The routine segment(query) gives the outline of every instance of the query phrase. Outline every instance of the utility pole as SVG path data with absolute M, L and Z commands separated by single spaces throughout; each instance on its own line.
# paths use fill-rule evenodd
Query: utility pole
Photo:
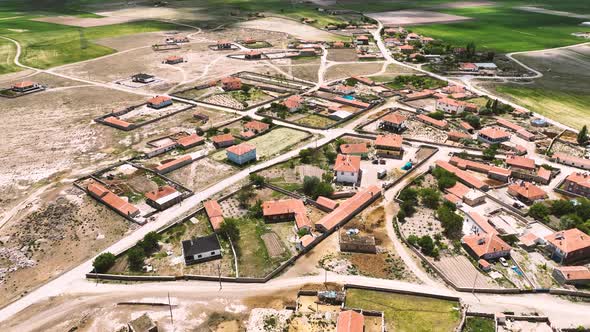
M 172 326 L 172 330 L 174 331 L 174 326 L 172 310 L 170 298 L 170 295 L 168 291 L 168 301 L 170 314 L 170 318 Z

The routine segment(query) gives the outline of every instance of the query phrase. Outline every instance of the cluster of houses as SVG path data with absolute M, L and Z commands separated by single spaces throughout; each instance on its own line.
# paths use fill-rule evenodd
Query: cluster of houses
M 387 28 L 383 30 L 384 36 L 383 40 L 385 44 L 385 46 L 392 50 L 395 56 L 407 61 L 416 61 L 420 59 L 420 57 L 425 57 L 421 45 L 427 44 L 435 40 L 433 38 L 422 36 L 416 33 L 409 32 L 401 26 L 396 28 Z

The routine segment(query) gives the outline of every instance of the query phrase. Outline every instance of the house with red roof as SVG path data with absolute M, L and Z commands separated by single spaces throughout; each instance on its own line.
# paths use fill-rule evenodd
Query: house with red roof
M 257 160 L 256 151 L 256 146 L 248 143 L 242 143 L 237 145 L 231 146 L 226 149 L 226 153 L 228 160 L 229 160 L 239 165 L 243 165 L 249 162 Z
M 282 103 L 282 104 L 288 108 L 289 112 L 296 112 L 298 111 L 302 108 L 304 100 L 302 96 L 298 95 L 292 95 L 285 99 Z
M 184 58 L 180 56 L 168 56 L 164 61 L 165 64 L 176 64 L 184 62 Z
M 395 132 L 400 132 L 404 130 L 406 126 L 407 117 L 400 114 L 396 112 L 392 112 L 382 117 L 379 121 L 379 128 L 390 131 Z
M 251 121 L 245 123 L 243 127 L 247 130 L 250 131 L 254 132 L 255 134 L 259 134 L 269 130 L 270 126 L 269 124 L 259 121 L 255 120 L 251 120 Z
M 403 142 L 403 138 L 401 135 L 393 134 L 386 134 L 384 135 L 378 135 L 376 138 L 374 143 L 377 155 L 383 157 L 397 158 L 401 158 L 403 154 L 403 150 L 402 146 Z
M 332 211 L 338 207 L 339 203 L 329 198 L 322 196 L 318 196 L 317 200 L 316 198 L 316 203 L 319 205 L 322 210 L 327 211 Z
M 171 97 L 165 96 L 155 96 L 157 97 L 150 98 L 147 102 L 148 107 L 150 107 L 156 109 L 160 109 L 168 106 L 173 104 Z
M 221 79 L 220 82 L 221 80 L 222 89 L 225 91 L 231 91 L 240 90 L 242 86 L 241 78 L 229 76 L 231 77 L 226 77 Z
M 336 182 L 342 183 L 355 184 L 360 182 L 361 172 L 360 164 L 361 164 L 361 156 L 338 154 L 333 168 L 336 176 Z
M 124 130 L 128 130 L 132 125 L 132 124 L 126 121 L 125 121 L 113 116 L 108 116 L 110 117 L 106 117 L 103 121 L 107 124 L 113 127 Z
M 547 247 L 551 253 L 551 258 L 557 262 L 562 264 L 567 265 L 580 261 L 586 260 L 590 258 L 590 235 L 584 233 L 575 227 L 564 231 L 559 231 L 544 237 Z
M 408 54 L 413 53 L 415 48 L 414 47 L 414 46 L 406 44 L 399 47 L 399 51 L 400 49 L 401 53 Z
M 359 156 L 363 159 L 366 159 L 368 155 L 369 149 L 367 143 L 363 142 L 364 143 L 355 143 L 347 144 L 349 143 L 341 144 L 339 148 L 341 153 L 346 155 L 350 155 Z
M 510 167 L 514 169 L 517 169 L 529 171 L 534 171 L 536 167 L 535 162 L 533 159 L 528 158 L 520 156 L 509 155 L 506 159 L 506 164 Z
M 307 247 L 314 241 L 314 237 L 312 235 L 308 234 L 306 234 L 299 239 L 296 244 L 296 248 L 300 251 L 302 251 Z
M 203 205 L 212 227 L 214 231 L 218 231 L 220 228 L 224 220 L 223 212 L 221 207 L 217 200 L 209 200 L 205 202 L 204 201 Z
M 157 166 L 155 170 L 160 174 L 164 174 L 180 168 L 193 162 L 191 155 L 185 155 L 187 156 L 180 157 L 169 161 L 165 161 L 165 162 L 158 166 Z
M 102 202 L 120 214 L 124 216 L 132 218 L 137 216 L 140 214 L 140 210 L 126 200 L 120 197 L 109 190 L 104 186 L 96 181 L 92 181 L 87 187 L 89 195 Z
M 552 275 L 560 284 L 583 285 L 590 284 L 590 269 L 585 266 L 562 266 L 554 268 Z
M 527 204 L 532 204 L 537 201 L 547 198 L 547 193 L 542 189 L 530 182 L 522 181 L 519 183 L 514 183 L 508 186 L 508 194 Z
M 349 310 L 340 312 L 338 316 L 336 328 L 336 332 L 364 332 L 364 317 L 362 314 L 352 310 Z
M 442 168 L 456 175 L 459 181 L 463 183 L 472 188 L 480 190 L 485 191 L 489 190 L 489 185 L 484 182 L 475 176 L 466 171 L 462 170 L 446 161 L 441 160 L 437 160 L 435 163 L 436 167 Z
M 436 93 L 432 90 L 426 89 L 425 90 L 412 92 L 405 95 L 404 101 L 412 101 L 431 97 Z
M 473 63 L 459 63 L 459 70 L 462 71 L 473 72 L 477 72 L 478 70 L 478 66 Z
M 461 240 L 462 244 L 471 255 L 477 259 L 483 259 L 487 261 L 495 260 L 501 257 L 509 257 L 512 248 L 495 233 L 484 233 L 482 234 L 475 234 L 463 236 Z
M 16 92 L 23 93 L 31 91 L 43 87 L 39 84 L 31 81 L 20 81 L 22 82 L 15 83 L 11 88 L 11 90 Z
M 448 128 L 448 122 L 445 120 L 438 120 L 424 114 L 420 114 L 415 118 L 419 121 L 424 123 L 428 125 L 430 125 L 443 130 Z
M 262 57 L 262 52 L 254 50 L 247 51 L 249 52 L 244 53 L 244 58 L 248 60 L 260 60 Z
M 436 100 L 435 105 L 436 110 L 439 110 L 451 114 L 457 114 L 461 113 L 465 111 L 477 111 L 478 107 L 477 105 L 463 101 L 445 97 Z
M 585 197 L 590 198 L 590 173 L 575 172 L 572 173 L 565 179 L 564 184 L 565 190 L 571 193 Z
M 312 224 L 311 220 L 307 216 L 307 210 L 302 200 L 294 199 L 285 199 L 281 200 L 266 201 L 262 203 L 263 215 L 264 218 L 267 223 L 281 222 L 294 220 L 297 229 L 304 229 L 311 230 Z
M 369 43 L 369 37 L 365 35 L 359 35 L 355 37 L 355 43 L 358 45 L 368 45 Z
M 576 157 L 562 153 L 556 153 L 552 155 L 552 160 L 559 163 L 588 170 L 590 170 L 590 159 L 580 158 L 581 157 Z
M 228 134 L 224 134 L 218 135 L 211 137 L 211 140 L 216 148 L 221 148 L 231 146 L 235 144 L 235 138 L 229 132 Z
M 485 127 L 478 132 L 478 139 L 484 143 L 493 144 L 497 144 L 511 140 L 510 139 L 510 134 L 502 129 L 494 127 Z
M 196 134 L 193 134 L 179 138 L 176 142 L 181 148 L 185 149 L 189 149 L 204 143 L 205 142 L 205 138 Z
M 182 199 L 182 194 L 173 187 L 169 185 L 166 185 L 155 190 L 149 192 L 145 194 L 146 199 L 146 203 L 151 206 L 158 210 L 163 210 L 168 208 L 175 204 L 179 203 Z
M 381 196 L 381 190 L 378 186 L 374 185 L 363 189 L 362 189 L 342 203 L 334 210 L 320 219 L 315 225 L 315 228 L 319 231 L 324 232 L 328 232 L 335 229 L 339 225 L 351 219 L 355 215 L 372 203 L 373 201 Z
M 218 40 L 217 43 L 217 48 L 218 50 L 231 49 L 232 47 L 232 42 L 228 40 Z

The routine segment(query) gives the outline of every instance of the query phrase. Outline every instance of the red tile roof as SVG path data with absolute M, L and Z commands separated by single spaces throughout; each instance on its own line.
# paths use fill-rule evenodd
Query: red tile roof
M 557 270 L 561 272 L 561 273 L 567 281 L 577 281 L 590 280 L 590 269 L 585 266 L 560 266 L 555 268 Z
M 512 167 L 520 168 L 524 169 L 533 170 L 535 169 L 535 161 L 532 159 L 520 156 L 515 156 L 511 155 L 506 158 L 506 164 Z
M 256 146 L 253 145 L 248 143 L 240 143 L 240 144 L 229 147 L 226 151 L 230 152 L 237 155 L 243 155 L 251 151 L 256 149 Z
M 561 153 L 555 153 L 551 158 L 558 159 L 558 163 L 560 161 L 564 161 L 582 165 L 582 167 L 589 169 L 590 169 L 590 159 L 587 159 L 573 156 Z
M 309 234 L 307 234 L 300 238 L 301 245 L 304 247 L 306 247 L 311 244 L 314 240 L 313 236 Z
M 479 131 L 479 134 L 484 135 L 489 138 L 494 139 L 509 138 L 510 134 L 507 132 L 501 129 L 493 127 L 486 127 Z
M 549 181 L 551 177 L 551 171 L 543 167 L 539 167 L 538 171 L 537 172 L 537 176 L 544 179 L 545 181 Z M 590 181 L 589 184 L 590 186 Z
M 290 109 L 300 108 L 298 107 L 300 107 L 302 102 L 303 102 L 303 97 L 299 95 L 292 95 L 283 101 L 283 105 L 284 105 Z
M 396 125 L 400 125 L 405 121 L 407 120 L 407 117 L 397 113 L 390 113 L 381 118 L 382 121 L 391 123 Z
M 30 81 L 21 81 L 23 82 L 19 82 L 13 85 L 14 88 L 19 88 L 21 89 L 30 87 L 35 85 L 37 83 Z
M 244 128 L 252 130 L 257 130 L 255 131 L 262 132 L 268 130 L 270 126 L 269 124 L 260 121 L 254 120 L 253 120 L 244 124 Z
M 335 97 L 334 100 L 341 103 L 346 104 L 352 105 L 352 106 L 360 108 L 367 108 L 371 105 L 370 104 L 357 100 L 351 100 L 341 97 Z
M 334 167 L 334 171 L 347 172 L 359 172 L 360 170 L 361 156 L 356 156 L 350 155 L 338 154 L 335 163 Z
M 293 214 L 298 229 L 303 227 L 307 227 L 311 228 L 312 224 L 307 215 L 307 211 L 304 205 L 303 201 L 296 199 L 284 199 L 286 200 L 265 201 L 262 205 L 264 218 L 265 217 L 287 215 Z
M 552 244 L 563 252 L 567 254 L 572 252 L 590 247 L 590 235 L 588 235 L 576 228 L 572 228 L 564 231 L 559 231 L 547 236 L 545 236 L 545 240 Z
M 110 116 L 106 118 L 105 117 L 104 122 L 108 123 L 121 127 L 126 128 L 132 125 L 131 124 L 131 123 L 125 121 L 113 116 Z
M 523 181 L 519 183 L 514 183 L 508 186 L 508 193 L 514 196 L 519 196 L 523 197 L 528 200 L 533 201 L 542 199 L 548 196 L 544 190 L 529 182 Z
M 376 137 L 375 144 L 378 147 L 385 147 L 392 148 L 401 149 L 402 145 L 403 139 L 401 135 L 393 134 L 388 134 L 384 135 L 379 135 Z
M 522 126 L 515 124 L 507 120 L 502 118 L 498 118 L 496 123 L 507 128 L 511 129 L 516 132 L 523 130 L 527 131 Z
M 171 100 L 171 98 L 167 96 L 157 96 L 148 100 L 147 102 L 151 104 L 157 105 L 167 101 Z
M 587 187 L 585 188 L 590 188 L 590 174 L 586 173 L 578 172 L 574 172 L 569 175 L 566 179 L 568 181 L 575 183 L 580 186 Z
M 181 163 L 188 162 L 186 161 L 192 160 L 192 157 L 189 155 L 187 155 L 167 162 L 160 165 L 156 167 L 156 170 L 160 172 L 170 168 Z
M 477 225 L 484 233 L 491 234 L 496 234 L 498 233 L 494 227 L 489 223 L 488 219 L 484 217 L 478 213 L 474 211 L 468 213 L 469 216 Z
M 478 258 L 482 257 L 487 254 L 492 254 L 496 252 L 503 251 L 511 250 L 511 247 L 505 242 L 496 234 L 489 234 L 485 234 L 475 235 L 467 235 L 462 238 L 462 242 L 468 246 L 476 254 Z
M 338 205 L 339 203 L 329 198 L 323 196 L 319 196 L 316 200 L 316 203 L 330 210 L 334 210 Z
M 336 332 L 364 332 L 364 316 L 358 312 L 351 310 L 347 311 L 343 311 L 339 313 L 337 321 L 337 325 Z
M 217 144 L 226 142 L 230 141 L 234 142 L 234 138 L 231 134 L 227 133 L 229 134 L 223 134 L 211 137 L 211 139 L 214 143 L 218 143 Z
M 380 195 L 381 191 L 379 187 L 375 185 L 364 189 L 363 189 L 339 205 L 336 209 L 325 216 L 315 224 L 318 225 L 329 231 L 337 225 L 354 214 L 359 209 L 374 197 Z
M 403 45 L 399 47 L 401 50 L 412 50 L 415 48 L 411 45 Z
M 423 114 L 419 114 L 417 117 L 418 119 L 422 121 L 440 128 L 444 128 L 447 127 L 448 123 L 446 120 L 438 120 Z
M 165 185 L 165 186 L 159 188 L 153 191 L 151 191 L 145 194 L 145 197 L 153 201 L 157 201 L 157 200 L 172 194 L 176 193 L 177 191 L 175 188 L 169 185 Z
M 183 57 L 179 56 L 170 56 L 166 58 L 167 63 L 168 62 L 172 62 L 180 60 L 183 60 Z
M 340 149 L 341 153 L 346 154 L 363 154 L 368 153 L 368 150 L 367 143 L 355 143 L 351 144 L 342 144 L 340 145 Z
M 473 126 L 472 126 L 468 123 L 464 121 L 461 121 L 460 124 L 461 127 L 466 130 L 472 130 L 474 129 Z
M 177 140 L 177 142 L 180 146 L 185 147 L 191 146 L 199 143 L 204 141 L 204 137 L 199 136 L 196 134 L 190 134 L 192 135 L 185 136 Z
M 477 65 L 476 65 L 473 63 L 460 63 L 459 66 L 460 70 L 474 70 L 478 69 Z
M 364 84 L 369 85 L 374 85 L 375 83 L 375 82 L 368 78 L 360 76 L 352 76 L 352 78 Z
M 224 220 L 222 209 L 218 201 L 214 200 L 210 200 L 203 203 L 207 215 L 214 230 L 218 230 L 223 222 Z
M 406 99 L 417 99 L 426 98 L 432 96 L 434 93 L 434 91 L 426 89 L 421 91 L 411 93 L 406 95 Z
M 93 182 L 88 185 L 87 189 L 92 193 L 96 195 L 107 205 L 125 215 L 131 216 L 139 213 L 139 209 L 122 198 L 113 193 L 109 190 L 97 182 Z
M 436 165 L 450 172 L 455 174 L 460 180 L 466 183 L 470 186 L 474 188 L 482 190 L 489 187 L 485 183 L 474 176 L 468 172 L 462 170 L 456 167 L 445 161 L 437 160 Z
M 445 189 L 447 192 L 461 199 L 470 191 L 470 188 L 459 182 L 455 182 L 457 183 L 452 187 Z

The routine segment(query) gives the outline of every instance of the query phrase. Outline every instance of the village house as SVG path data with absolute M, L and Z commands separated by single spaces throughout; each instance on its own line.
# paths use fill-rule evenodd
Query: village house
M 403 154 L 403 149 L 402 147 L 403 139 L 401 135 L 393 134 L 388 134 L 384 135 L 379 135 L 376 137 L 374 145 L 376 150 L 376 154 L 381 157 L 401 158 Z
M 150 83 L 155 81 L 155 76 L 143 73 L 139 73 L 132 76 L 132 82 L 141 83 L 145 84 Z
M 336 332 L 364 332 L 364 317 L 362 314 L 352 310 L 346 310 L 348 311 L 343 311 L 339 313 L 337 321 Z
M 211 137 L 211 140 L 216 148 L 221 148 L 231 146 L 235 144 L 235 140 L 233 136 L 232 135 L 228 133 L 229 134 L 224 134 L 218 135 Z
M 529 171 L 534 171 L 536 167 L 535 162 L 533 159 L 528 158 L 520 156 L 509 155 L 506 159 L 506 163 L 509 167 L 513 169 L 517 169 Z
M 500 258 L 509 256 L 512 248 L 495 233 L 484 233 L 482 234 L 476 234 L 463 236 L 461 240 L 462 243 L 468 252 L 477 259 L 482 259 L 489 262 Z
M 314 237 L 313 236 L 309 234 L 306 234 L 300 238 L 297 242 L 296 245 L 296 249 L 300 251 L 302 251 L 307 247 L 314 241 Z
M 296 199 L 285 199 L 283 200 L 266 201 L 262 203 L 263 215 L 265 222 L 271 223 L 278 222 L 289 221 L 294 220 L 297 229 L 304 229 L 311 230 L 313 224 L 307 216 L 307 211 L 303 202 L 303 201 Z
M 369 37 L 365 35 L 360 35 L 356 37 L 355 38 L 355 43 L 358 45 L 368 45 L 369 43 Z
M 407 117 L 397 113 L 389 113 L 380 119 L 379 128 L 390 131 L 398 133 L 402 131 L 406 128 L 406 123 Z
M 249 51 L 244 54 L 244 58 L 248 60 L 260 60 L 262 57 L 262 53 L 259 51 L 252 50 L 250 51 Z
M 217 43 L 217 49 L 219 50 L 223 50 L 232 49 L 232 42 L 228 40 L 218 40 Z
M 288 111 L 292 113 L 298 111 L 302 108 L 304 100 L 302 96 L 298 95 L 292 95 L 285 99 L 282 103 L 285 107 L 287 107 Z
M 346 155 L 350 155 L 359 156 L 363 159 L 367 159 L 369 150 L 367 144 L 368 143 L 354 143 L 350 144 L 346 143 L 345 144 L 341 144 L 339 148 L 341 153 Z
M 160 174 L 165 174 L 177 169 L 178 169 L 189 164 L 193 161 L 191 156 L 190 155 L 186 155 L 186 156 L 181 157 L 168 161 L 165 162 L 155 168 L 156 172 Z
M 173 102 L 171 98 L 167 96 L 157 96 L 148 100 L 147 103 L 148 107 L 150 107 L 156 109 L 160 109 L 169 106 L 173 104 Z
M 381 196 L 381 190 L 378 186 L 374 185 L 367 188 L 362 189 L 342 203 L 334 210 L 320 219 L 315 225 L 316 230 L 323 232 L 328 232 L 332 230 L 337 226 L 349 220 L 356 214 L 373 202 L 376 199 Z
M 574 172 L 567 177 L 564 182 L 564 186 L 565 190 L 571 193 L 585 197 L 590 199 L 590 174 L 586 173 L 578 172 Z
M 414 46 L 410 45 L 403 45 L 399 47 L 400 52 L 406 54 L 410 54 L 414 52 Z
M 90 195 L 91 196 L 100 201 L 124 216 L 132 218 L 137 216 L 140 214 L 140 210 L 136 207 L 124 199 L 115 194 L 109 190 L 104 186 L 96 181 L 92 181 L 87 187 L 87 190 Z
M 416 33 L 410 33 L 406 35 L 406 41 L 413 41 L 420 40 L 420 35 Z
M 448 128 L 448 122 L 445 120 L 438 120 L 428 116 L 424 114 L 420 114 L 416 116 L 417 120 L 428 125 L 430 125 L 439 129 L 444 130 Z
M 184 62 L 184 58 L 180 56 L 168 56 L 164 61 L 165 64 L 176 64 Z
M 253 120 L 246 123 L 245 123 L 243 127 L 246 132 L 250 132 L 254 134 L 253 136 L 263 133 L 269 130 L 270 129 L 270 125 L 261 121 Z
M 434 91 L 429 89 L 424 89 L 426 90 L 412 92 L 405 95 L 404 101 L 410 101 L 422 99 L 431 97 L 433 96 L 435 92 Z
M 231 77 L 226 77 L 221 79 L 222 89 L 225 91 L 231 91 L 240 90 L 242 86 L 241 78 L 229 76 Z
M 473 63 L 459 63 L 459 69 L 460 71 L 471 72 L 477 72 L 478 70 L 478 66 Z
M 547 193 L 542 189 L 530 182 L 520 181 L 520 183 L 514 183 L 508 186 L 508 194 L 527 204 L 532 204 L 537 201 L 545 199 L 547 197 Z
M 459 124 L 462 130 L 463 130 L 469 133 L 473 133 L 474 129 L 474 127 L 470 125 L 470 124 L 465 121 L 461 121 Z
M 178 139 L 176 142 L 178 146 L 184 149 L 189 149 L 204 143 L 205 142 L 205 138 L 196 134 L 191 134 Z
M 145 194 L 147 204 L 158 210 L 164 210 L 175 204 L 179 203 L 182 199 L 182 194 L 173 187 L 168 184 L 153 191 L 151 191 Z
M 556 162 L 567 165 L 584 169 L 589 170 L 590 170 L 590 159 L 588 159 L 577 157 L 572 156 L 562 153 L 557 153 L 553 154 L 552 159 Z
M 206 213 L 209 219 L 211 225 L 214 231 L 218 231 L 220 228 L 224 220 L 222 208 L 221 207 L 217 200 L 209 200 L 203 203 Z
M 529 141 L 533 141 L 535 139 L 536 135 L 528 131 L 523 127 L 519 125 L 513 123 L 505 119 L 501 118 L 497 119 L 497 124 L 512 130 L 520 137 L 525 140 Z
M 441 160 L 437 160 L 435 163 L 436 167 L 440 167 L 456 175 L 459 181 L 463 183 L 472 188 L 480 190 L 485 191 L 489 190 L 489 185 L 484 182 L 475 176 L 466 171 L 460 169 L 456 167 L 448 162 Z
M 339 234 L 339 246 L 341 252 L 351 252 L 370 253 L 375 254 L 377 251 L 375 237 L 371 235 L 348 234 L 341 231 Z
M 315 49 L 313 48 L 304 48 L 299 50 L 299 56 L 314 56 L 318 55 Z
M 449 131 L 447 134 L 448 139 L 452 141 L 460 142 L 462 140 L 467 140 L 472 138 L 471 135 L 467 134 L 463 132 L 457 131 Z
M 11 90 L 16 92 L 23 93 L 31 91 L 43 87 L 39 84 L 31 81 L 22 81 L 18 83 L 17 83 L 12 86 Z
M 445 189 L 446 194 L 444 198 L 449 201 L 456 204 L 462 202 L 470 206 L 474 206 L 485 203 L 485 194 L 482 193 L 473 189 L 471 189 L 460 182 L 456 182 L 456 184 L 452 187 Z
M 105 123 L 116 128 L 124 130 L 128 130 L 132 125 L 132 124 L 126 121 L 120 119 L 114 116 L 109 116 L 103 120 Z
M 484 143 L 493 144 L 497 144 L 511 140 L 510 139 L 510 134 L 507 132 L 501 129 L 493 127 L 486 127 L 478 132 L 478 139 Z
M 344 42 L 340 41 L 339 41 L 332 43 L 332 47 L 335 48 L 344 48 L 345 46 Z
M 187 266 L 212 260 L 219 259 L 222 257 L 221 248 L 217 235 L 214 233 L 203 237 L 199 237 L 189 240 L 182 241 L 182 255 Z
M 547 243 L 547 248 L 551 253 L 551 258 L 555 261 L 561 264 L 568 265 L 577 262 L 587 260 L 590 256 L 590 236 L 575 228 L 574 228 L 563 231 L 559 231 L 544 237 L 544 241 Z
M 242 143 L 237 145 L 232 146 L 226 149 L 226 153 L 228 160 L 235 163 L 239 165 L 243 165 L 251 161 L 255 161 L 257 157 L 256 154 L 256 146 L 246 143 Z
M 318 196 L 317 200 L 316 198 L 316 203 L 320 206 L 318 207 L 324 211 L 330 212 L 337 208 L 339 204 L 338 202 L 326 197 L 322 196 Z
M 458 114 L 467 111 L 477 111 L 477 105 L 458 100 L 453 99 L 449 98 L 442 98 L 436 100 L 435 104 L 435 108 L 446 113 L 454 114 Z
M 512 174 L 512 170 L 493 165 L 489 165 L 474 161 L 460 158 L 454 155 L 449 162 L 451 164 L 463 170 L 473 170 L 482 173 L 486 174 L 489 178 L 503 182 L 508 182 L 509 178 Z
M 361 157 L 359 156 L 354 156 L 350 155 L 338 154 L 333 168 L 336 176 L 336 182 L 341 183 L 352 184 L 356 184 L 360 182 L 361 174 L 361 167 L 360 169 Z
M 590 284 L 590 269 L 585 266 L 562 266 L 554 268 L 552 275 L 560 284 L 581 285 L 585 285 Z

